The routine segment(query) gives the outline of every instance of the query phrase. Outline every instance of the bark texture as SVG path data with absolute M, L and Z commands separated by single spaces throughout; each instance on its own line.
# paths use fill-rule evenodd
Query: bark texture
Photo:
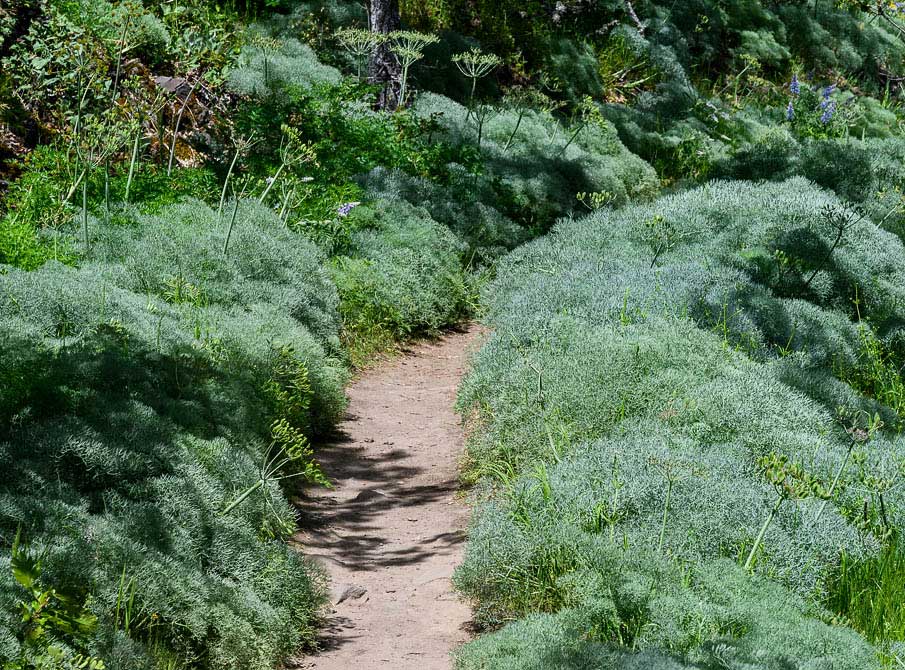
M 368 73 L 370 82 L 384 85 L 378 100 L 378 106 L 383 109 L 393 109 L 397 108 L 400 89 L 401 68 L 398 60 L 386 44 L 377 48 L 369 63 Z M 401 24 L 398 0 L 370 0 L 369 13 L 369 19 L 370 29 L 374 32 L 386 34 L 400 29 Z

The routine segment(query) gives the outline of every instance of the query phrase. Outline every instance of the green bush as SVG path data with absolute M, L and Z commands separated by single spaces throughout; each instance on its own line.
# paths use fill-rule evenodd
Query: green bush
M 481 129 L 484 172 L 490 183 L 478 179 L 478 194 L 483 188 L 490 187 L 497 208 L 529 230 L 542 231 L 578 206 L 577 194 L 583 192 L 609 193 L 612 205 L 620 205 L 635 199 L 644 199 L 653 195 L 659 186 L 651 167 L 625 149 L 612 126 L 603 121 L 579 122 L 565 128 L 548 113 L 530 109 L 523 111 L 495 110 Z M 444 139 L 454 145 L 478 142 L 476 128 L 464 107 L 435 94 L 423 94 L 415 103 L 414 112 L 423 118 L 439 114 Z
M 259 33 L 253 33 L 249 43 L 244 46 L 235 66 L 230 69 L 227 75 L 229 88 L 240 95 L 252 95 L 265 97 L 279 95 L 285 95 L 284 91 L 288 88 L 304 89 L 317 84 L 336 83 L 340 80 L 340 73 L 334 68 L 324 65 L 319 61 L 311 48 L 293 38 L 279 39 Z
M 469 247 L 464 255 L 470 267 L 477 268 L 492 264 L 510 250 L 527 240 L 529 232 L 494 207 L 495 195 L 489 187 L 479 194 L 475 192 L 474 179 L 462 170 L 452 173 L 450 183 L 445 185 L 408 175 L 400 171 L 390 171 L 383 168 L 377 168 L 359 179 L 370 196 L 387 200 L 402 199 L 411 204 L 427 209 L 432 219 L 446 226 Z
M 205 668 L 268 667 L 313 638 L 324 592 L 321 573 L 279 540 L 294 529 L 295 515 L 274 478 L 259 484 L 265 456 L 279 448 L 295 459 L 291 471 L 318 478 L 307 440 L 327 431 L 343 413 L 345 372 L 338 360 L 337 296 L 314 247 L 286 229 L 277 215 L 256 203 L 240 202 L 234 221 L 195 201 L 162 210 L 158 216 L 121 211 L 116 226 L 89 220 L 91 252 L 79 270 L 51 263 L 32 273 L 10 269 L 0 277 L 0 331 L 8 344 L 1 353 L 0 424 L 0 537 L 7 546 L 19 527 L 32 550 L 44 556 L 41 583 L 60 591 L 90 594 L 85 605 L 99 623 L 90 638 L 60 640 L 72 652 L 100 656 L 109 668 L 149 667 L 169 659 L 196 659 Z M 25 627 L 16 614 L 23 595 L 6 569 L 0 573 L 0 596 L 3 600 L 0 643 L 13 659 L 26 652 Z M 123 623 L 122 574 L 134 590 L 131 624 Z M 235 506 L 241 493 L 254 486 L 251 495 Z
M 833 244 L 844 203 L 800 178 L 781 183 L 715 182 L 696 190 L 558 225 L 547 238 L 528 244 L 504 259 L 487 297 L 491 335 L 460 390 L 459 409 L 476 421 L 468 448 L 468 476 L 479 483 L 479 501 L 464 562 L 455 582 L 476 604 L 480 622 L 491 627 L 520 619 L 462 648 L 458 668 L 503 667 L 716 667 L 720 663 L 769 668 L 879 668 L 877 650 L 825 610 L 842 549 L 850 562 L 873 560 L 891 528 L 901 527 L 905 501 L 894 487 L 864 500 L 864 488 L 897 481 L 905 444 L 895 429 L 854 438 L 867 415 L 897 426 L 897 413 L 836 376 L 841 367 L 861 365 L 862 327 L 891 343 L 903 316 L 900 277 L 905 248 L 896 238 L 850 212 L 839 244 Z M 779 489 L 769 484 L 769 462 L 782 463 Z M 893 600 L 889 578 L 877 596 Z
M 569 103 L 577 105 L 587 94 L 599 100 L 605 94 L 598 70 L 598 62 L 594 51 L 589 44 L 577 42 L 567 38 L 557 38 L 552 40 L 549 49 L 550 55 L 544 70 L 550 80 L 550 86 Z
M 816 183 L 834 191 L 842 198 L 855 202 L 861 202 L 867 199 L 875 189 L 875 178 L 873 170 L 873 155 L 868 149 L 859 143 L 848 141 L 811 141 L 804 145 L 801 158 L 801 174 Z
M 463 246 L 450 231 L 433 220 L 427 212 L 404 202 L 379 200 L 352 210 L 354 231 L 350 253 L 335 260 L 333 274 L 340 296 L 340 311 L 346 329 L 366 339 L 388 334 L 392 339 L 402 339 L 420 333 L 435 333 L 443 326 L 455 323 L 465 314 L 469 290 L 462 260 Z

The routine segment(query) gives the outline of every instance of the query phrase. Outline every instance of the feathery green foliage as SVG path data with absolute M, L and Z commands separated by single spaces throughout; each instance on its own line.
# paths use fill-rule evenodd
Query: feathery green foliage
M 890 347 L 897 341 L 902 303 L 900 274 L 905 250 L 895 237 L 856 215 L 837 244 L 833 220 L 846 207 L 833 196 L 800 179 L 777 184 L 719 183 L 614 212 L 604 209 L 584 219 L 560 223 L 547 238 L 529 244 L 507 257 L 486 296 L 493 333 L 460 391 L 459 408 L 477 421 L 469 447 L 469 477 L 480 482 L 481 504 L 472 525 L 466 559 L 455 578 L 488 626 L 526 617 L 463 648 L 457 667 L 588 667 L 609 662 L 674 663 L 676 667 L 709 667 L 729 661 L 761 667 L 880 667 L 875 648 L 850 630 L 832 622 L 824 602 L 841 615 L 863 609 L 867 596 L 840 596 L 838 584 L 856 581 L 832 581 L 843 550 L 848 565 L 870 565 L 905 510 L 899 487 L 905 444 L 895 432 L 880 431 L 867 446 L 852 443 L 838 407 L 878 414 L 895 425 L 896 413 L 836 378 L 839 365 L 858 366 L 865 323 Z M 672 231 L 666 248 L 651 237 L 649 222 L 657 218 Z M 877 597 L 893 599 L 894 576 L 877 588 Z M 688 468 L 681 477 L 664 477 L 663 464 Z
M 294 528 L 294 513 L 273 481 L 227 514 L 222 513 L 238 492 L 257 481 L 260 464 L 275 448 L 299 464 L 312 457 L 305 443 L 333 425 L 343 410 L 343 368 L 335 358 L 338 344 L 337 297 L 314 248 L 298 239 L 266 208 L 248 201 L 240 203 L 230 257 L 222 258 L 223 227 L 213 209 L 196 201 L 167 209 L 158 216 L 134 214 L 118 226 L 93 225 L 92 256 L 77 271 L 52 263 L 31 274 L 12 269 L 0 278 L 0 319 L 8 345 L 2 352 L 5 381 L 0 399 L 3 416 L 0 450 L 4 461 L 0 534 L 12 536 L 17 528 L 43 558 L 43 583 L 92 595 L 86 606 L 101 624 L 85 648 L 105 659 L 108 668 L 131 668 L 169 653 L 202 659 L 205 668 L 265 667 L 309 640 L 323 595 L 319 572 L 277 540 Z M 127 636 L 114 627 L 119 574 L 125 568 L 134 579 L 135 622 Z M 24 642 L 24 625 L 6 617 L 3 627 Z M 323 479 L 318 470 L 306 468 L 308 478 Z

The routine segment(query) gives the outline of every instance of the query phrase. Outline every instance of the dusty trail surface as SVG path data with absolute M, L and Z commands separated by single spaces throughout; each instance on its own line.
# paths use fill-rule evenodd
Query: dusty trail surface
M 331 579 L 332 613 L 322 634 L 322 652 L 305 658 L 298 667 L 325 670 L 369 670 L 377 667 L 398 670 L 450 670 L 450 650 L 467 639 L 471 610 L 454 593 L 450 578 L 462 555 L 469 510 L 457 496 L 457 466 L 465 443 L 459 418 L 453 411 L 454 398 L 469 353 L 474 350 L 481 335 L 476 326 L 415 347 L 403 355 L 366 374 L 349 388 L 350 406 L 336 443 L 318 450 L 318 457 L 335 488 L 309 490 L 300 502 L 304 528 L 296 538 L 302 552 L 325 565 Z

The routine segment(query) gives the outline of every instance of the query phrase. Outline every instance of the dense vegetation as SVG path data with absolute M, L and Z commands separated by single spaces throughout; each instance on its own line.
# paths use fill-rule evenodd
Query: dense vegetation
M 467 557 L 456 578 L 486 633 L 457 654 L 459 668 L 869 668 L 905 664 L 903 502 L 905 386 L 905 142 L 902 138 L 905 26 L 897 3 L 824 0 L 400 2 L 405 31 L 374 38 L 360 4 L 338 0 L 150 3 L 111 0 L 13 0 L 0 7 L 0 662 L 4 670 L 59 668 L 268 668 L 313 643 L 325 597 L 324 576 L 286 543 L 296 528 L 293 485 L 330 485 L 316 450 L 343 413 L 348 372 L 397 343 L 478 315 L 494 330 L 461 391 L 460 407 L 473 429 L 465 475 L 477 504 Z M 365 80 L 363 64 L 383 44 L 404 63 L 398 110 L 376 109 L 380 86 Z

